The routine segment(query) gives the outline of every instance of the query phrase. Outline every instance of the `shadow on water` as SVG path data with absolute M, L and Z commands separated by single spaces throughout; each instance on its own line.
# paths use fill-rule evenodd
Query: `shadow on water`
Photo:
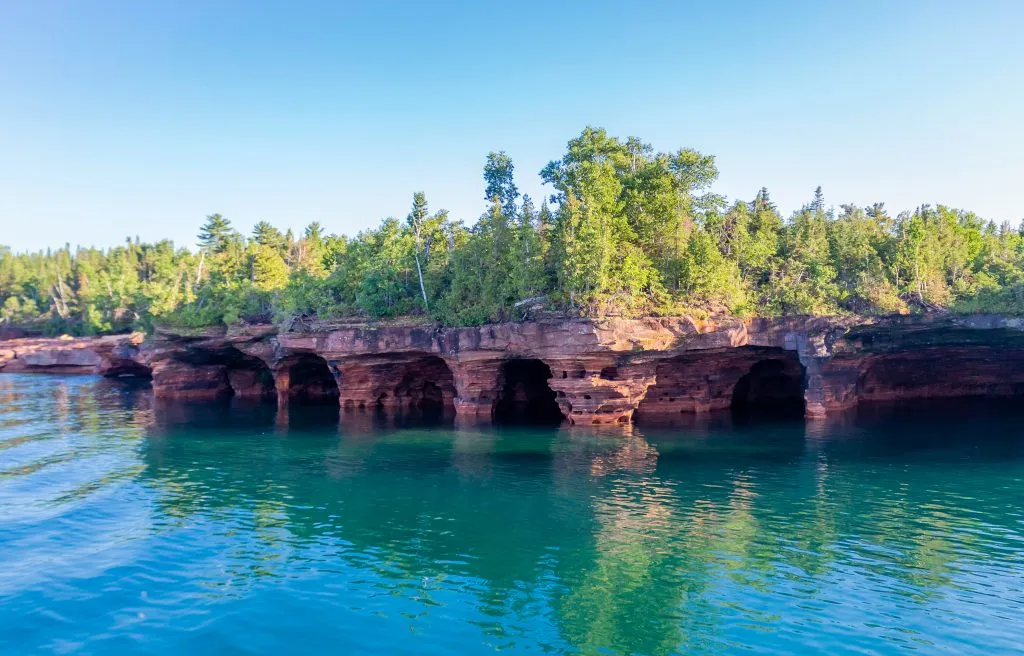
M 961 399 L 919 400 L 885 403 L 863 404 L 854 410 L 824 420 L 808 422 L 807 432 L 809 447 L 824 448 L 844 458 L 882 459 L 902 462 L 943 461 L 951 463 L 1014 460 L 1024 457 L 1024 404 L 1018 399 L 996 399 L 967 398 Z

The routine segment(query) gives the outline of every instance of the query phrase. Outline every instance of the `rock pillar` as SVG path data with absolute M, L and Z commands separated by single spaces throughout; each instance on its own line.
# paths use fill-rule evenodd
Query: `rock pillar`
M 274 375 L 274 379 L 277 402 L 279 408 L 287 407 L 290 394 L 290 369 L 287 367 L 279 367 Z
M 466 360 L 446 359 L 453 375 L 455 390 L 453 402 L 457 418 L 461 421 L 490 421 L 494 407 L 500 395 L 502 382 L 500 373 L 503 360 L 494 358 Z
M 589 358 L 585 360 L 545 360 L 553 373 L 548 385 L 555 391 L 558 403 L 564 415 L 574 424 L 608 424 L 629 422 L 648 389 L 656 381 L 654 362 L 632 363 L 622 363 L 613 358 Z

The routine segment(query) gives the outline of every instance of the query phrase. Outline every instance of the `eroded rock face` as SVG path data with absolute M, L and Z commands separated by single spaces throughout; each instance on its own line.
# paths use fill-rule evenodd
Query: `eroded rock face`
M 345 411 L 385 411 L 410 415 L 441 415 L 454 413 L 456 392 L 454 374 L 448 363 L 440 356 L 422 352 L 413 351 L 406 353 L 356 356 L 337 359 L 335 365 L 339 371 L 340 405 Z
M 153 386 L 157 397 L 198 400 L 206 400 L 232 396 L 232 391 L 227 368 L 223 365 L 170 361 L 161 363 L 153 369 Z
M 0 372 L 9 373 L 94 374 L 113 376 L 127 375 L 150 377 L 149 369 L 138 361 L 138 346 L 144 341 L 141 334 L 78 338 L 65 337 L 53 338 L 22 338 L 0 341 Z
M 857 396 L 859 400 L 876 402 L 906 399 L 943 398 L 974 396 L 991 397 L 1024 396 L 1024 349 L 1001 349 L 981 345 L 969 347 L 938 346 L 880 356 L 865 358 L 862 365 L 863 372 L 858 382 Z
M 13 340 L 0 343 L 0 365 L 3 371 L 65 371 L 151 377 L 158 397 L 204 399 L 228 396 L 277 399 L 280 405 L 301 401 L 336 402 L 347 413 L 456 414 L 459 418 L 481 420 L 564 419 L 578 424 L 627 423 L 635 418 L 682 416 L 731 408 L 792 407 L 814 418 L 868 402 L 958 396 L 1024 396 L 1024 319 L 990 316 L 865 318 L 803 318 L 707 321 L 674 318 L 550 321 L 443 330 L 422 326 L 318 325 L 308 332 L 280 333 L 272 326 L 212 329 L 190 334 L 160 332 L 143 344 L 140 336 L 69 340 Z
M 821 417 L 851 408 L 863 403 L 933 398 L 1024 396 L 1024 377 L 1021 372 L 1024 355 L 1024 318 L 985 315 L 956 317 L 893 317 L 866 323 L 848 323 L 840 330 L 819 331 L 819 342 L 801 357 L 807 372 L 805 396 L 808 417 Z
M 708 412 L 729 409 L 736 403 L 754 405 L 790 400 L 795 394 L 798 399 L 803 399 L 803 369 L 797 352 L 775 347 L 741 346 L 688 352 L 659 362 L 656 369 L 656 384 L 649 388 L 638 408 L 638 413 L 652 415 Z

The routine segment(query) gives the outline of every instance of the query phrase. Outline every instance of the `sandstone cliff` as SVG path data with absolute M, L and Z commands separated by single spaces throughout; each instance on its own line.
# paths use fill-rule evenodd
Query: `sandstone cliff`
M 152 376 L 154 391 L 160 397 L 205 399 L 225 396 L 276 399 L 279 404 L 310 401 L 337 402 L 345 412 L 454 413 L 463 418 L 514 420 L 566 418 L 575 423 L 629 422 L 633 416 L 666 417 L 731 408 L 773 408 L 821 416 L 867 402 L 917 398 L 985 396 L 1024 397 L 1024 319 L 995 316 L 913 316 L 878 318 L 803 318 L 709 321 L 675 318 L 622 319 L 531 322 L 453 329 L 420 326 L 314 325 L 304 332 L 280 332 L 270 325 L 212 329 L 190 334 L 162 331 L 142 342 L 138 335 L 63 341 L 23 340 L 0 342 L 1 371 L 79 371 L 111 376 Z

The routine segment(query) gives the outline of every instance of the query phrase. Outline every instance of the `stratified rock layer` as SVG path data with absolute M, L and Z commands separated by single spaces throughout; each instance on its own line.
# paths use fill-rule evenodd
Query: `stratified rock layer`
M 113 377 L 127 375 L 148 377 L 149 369 L 143 362 L 138 349 L 143 342 L 143 334 L 79 338 L 66 337 L 52 338 L 20 338 L 0 341 L 0 372 L 9 373 L 96 374 Z
M 160 331 L 142 345 L 137 336 L 64 341 L 16 340 L 0 343 L 0 365 L 3 371 L 83 371 L 108 375 L 152 375 L 155 394 L 165 398 L 276 397 L 281 407 L 296 402 L 330 402 L 353 414 L 379 410 L 395 413 L 450 414 L 473 420 L 565 419 L 584 424 L 629 422 L 634 417 L 669 417 L 734 408 L 787 407 L 816 418 L 866 402 L 968 396 L 1024 396 L 1024 321 L 1008 316 L 942 316 L 876 318 L 803 318 L 707 321 L 674 318 L 544 321 L 445 330 L 422 326 L 316 325 L 305 332 L 278 332 L 272 325 L 214 329 L 190 334 Z

